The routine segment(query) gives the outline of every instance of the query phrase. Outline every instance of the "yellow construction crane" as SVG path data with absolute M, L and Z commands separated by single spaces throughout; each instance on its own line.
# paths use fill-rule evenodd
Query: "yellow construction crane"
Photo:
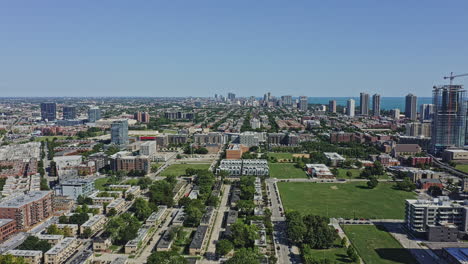
M 468 76 L 468 73 L 465 74 L 453 75 L 453 71 L 452 73 L 451 71 L 450 76 L 446 76 L 442 78 L 446 79 L 450 79 L 450 85 L 452 85 L 453 79 L 457 78 L 458 77 Z

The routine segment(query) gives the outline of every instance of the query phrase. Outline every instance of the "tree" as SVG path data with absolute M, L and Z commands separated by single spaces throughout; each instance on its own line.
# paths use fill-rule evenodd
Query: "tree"
M 349 246 L 347 250 L 347 254 L 350 259 L 354 262 L 358 262 L 359 258 L 358 254 L 357 253 L 353 247 L 351 246 Z
M 227 254 L 231 251 L 233 250 L 233 245 L 231 241 L 224 239 L 220 240 L 219 240 L 216 245 L 216 253 L 223 256 Z
M 346 237 L 343 237 L 341 240 L 341 245 L 343 248 L 346 247 L 348 242 Z
M 49 185 L 46 178 L 42 177 L 40 179 L 40 190 L 50 190 Z
M 143 177 L 143 178 L 138 179 L 137 185 L 140 186 L 141 189 L 146 189 L 151 185 L 152 181 L 151 179 L 147 177 Z
M 54 224 L 50 225 L 47 229 L 47 234 L 54 235 L 63 235 L 63 231 L 58 228 L 57 225 Z
M 249 215 L 253 214 L 253 211 L 256 206 L 252 200 L 239 200 L 237 204 L 237 209 L 238 207 L 239 211 L 245 214 Z
M 7 255 L 0 255 L 0 263 L 3 264 L 25 264 L 27 263 L 25 259 L 26 258 L 20 257 L 16 257 L 10 254 L 5 254 Z
M 148 201 L 144 200 L 144 199 L 139 197 L 139 198 L 136 199 L 130 210 L 132 212 L 134 212 L 138 220 L 143 221 L 147 219 L 152 213 L 153 211 L 150 206 Z
M 368 188 L 373 189 L 376 187 L 377 187 L 378 183 L 378 180 L 374 177 L 370 177 L 369 181 L 367 183 Z
M 69 222 L 69 218 L 67 216 L 63 215 L 59 217 L 59 223 L 62 224 L 68 224 Z
M 236 252 L 232 258 L 225 262 L 227 264 L 245 264 L 247 263 L 252 264 L 260 264 L 259 257 L 257 253 L 251 249 L 246 248 L 242 248 L 237 251 Z
M 201 209 L 195 206 L 190 206 L 190 203 L 189 206 L 185 208 L 185 215 L 184 226 L 191 227 L 195 227 L 199 225 L 200 223 L 201 218 L 203 215 L 203 213 Z
M 72 229 L 69 227 L 67 226 L 63 228 L 63 235 L 66 237 L 73 237 L 74 235 Z
M 351 171 L 347 171 L 346 174 L 347 177 L 352 178 L 353 175 Z
M 39 250 L 43 252 L 43 253 L 48 251 L 51 247 L 51 246 L 48 242 L 44 240 L 40 240 L 38 237 L 34 236 L 28 236 L 24 242 L 18 247 L 18 249 L 23 250 Z M 4 263 L 2 262 L 0 262 L 0 263 Z
M 128 201 L 132 201 L 135 197 L 135 195 L 131 193 L 127 195 L 126 194 L 125 200 Z
M 258 230 L 257 226 L 253 225 L 247 225 L 239 221 L 231 225 L 231 235 L 230 239 L 235 247 L 237 248 L 241 248 L 252 247 L 254 243 L 254 240 L 258 238 Z
M 436 197 L 443 195 L 442 190 L 439 186 L 430 186 L 428 190 L 428 192 L 431 196 Z
M 147 264 L 186 264 L 188 263 L 186 259 L 177 252 L 175 251 L 164 251 L 160 252 L 155 252 L 150 255 L 147 260 Z
M 107 213 L 106 215 L 109 217 L 111 217 L 117 215 L 117 210 L 115 208 L 111 208 Z
M 80 213 L 76 213 L 69 217 L 69 223 L 72 224 L 82 225 L 84 223 L 88 220 L 89 220 L 89 217 L 88 212 L 82 209 L 84 211 Z M 87 208 L 86 206 L 85 208 Z
M 416 185 L 408 178 L 410 177 L 406 177 L 402 180 L 404 181 L 398 181 L 395 186 L 396 189 L 402 190 L 410 192 L 415 190 L 416 189 Z
M 85 238 L 90 238 L 92 236 L 92 232 L 91 228 L 88 227 L 84 229 L 82 236 Z

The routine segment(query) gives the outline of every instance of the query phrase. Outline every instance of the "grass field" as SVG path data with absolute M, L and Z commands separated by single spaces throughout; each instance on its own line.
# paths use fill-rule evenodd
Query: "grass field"
M 298 178 L 307 178 L 307 176 L 304 170 L 295 167 L 294 164 L 290 163 L 269 163 L 270 173 L 270 177 L 273 178 L 283 179 Z
M 339 174 L 337 178 L 344 179 L 350 179 L 346 174 L 347 174 L 347 171 L 351 171 L 352 175 L 351 179 L 356 179 L 359 178 L 362 171 L 363 170 L 357 169 L 348 169 L 338 168 Z M 376 177 L 380 179 L 385 179 L 389 178 L 387 174 L 386 174 Z
M 457 164 L 455 168 L 466 173 L 468 173 L 468 164 Z
M 348 179 L 350 178 L 347 175 L 346 175 L 349 170 L 352 174 L 352 176 L 351 178 L 359 178 L 360 176 L 361 170 L 359 169 L 348 169 L 338 168 L 339 174 L 337 178 Z
M 108 178 L 99 178 L 94 181 L 95 189 L 99 190 L 104 191 L 105 189 L 104 185 L 108 182 Z
M 171 165 L 163 171 L 160 175 L 161 176 L 172 176 L 172 175 L 176 176 L 180 176 L 185 175 L 185 172 L 187 168 L 201 169 L 205 169 L 207 170 L 210 166 L 210 164 L 174 164 L 172 165 Z
M 291 153 L 277 153 L 272 152 L 268 153 L 268 156 L 271 157 L 275 157 L 277 159 L 293 159 L 293 154 Z
M 415 193 L 396 190 L 393 189 L 394 183 L 381 183 L 374 189 L 368 189 L 365 182 L 335 183 L 317 183 L 279 182 L 278 186 L 280 190 L 281 197 L 286 210 L 297 210 L 306 213 L 310 213 L 330 217 L 355 218 L 388 219 L 403 219 L 404 215 L 405 199 L 410 199 L 415 197 Z
M 408 264 L 417 263 L 416 261 L 407 250 L 402 247 L 383 227 L 372 225 L 345 225 L 343 229 L 363 260 L 367 263 L 373 263 L 392 264 L 401 263 Z
M 344 248 L 340 246 L 341 239 L 337 239 L 337 241 L 335 241 L 335 247 L 328 249 L 313 249 L 311 250 L 312 254 L 311 254 L 314 258 L 315 259 L 327 259 L 332 261 L 332 263 L 340 264 L 343 263 L 352 263 L 352 261 L 348 258 L 347 253 L 347 248 Z
M 36 137 L 35 136 L 34 141 L 38 142 L 45 141 L 48 139 L 50 141 L 51 141 L 55 138 L 57 138 L 57 140 L 63 140 L 69 138 L 69 136 L 39 136 L 41 137 Z M 76 139 L 78 137 L 71 137 L 72 139 Z

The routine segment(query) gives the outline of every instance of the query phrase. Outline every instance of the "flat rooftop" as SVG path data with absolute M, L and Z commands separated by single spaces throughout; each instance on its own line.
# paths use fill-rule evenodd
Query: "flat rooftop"
M 0 202 L 0 208 L 17 208 L 38 200 L 39 200 L 52 193 L 52 191 L 31 191 L 27 193 L 19 195 L 13 195 L 8 197 L 1 201 Z

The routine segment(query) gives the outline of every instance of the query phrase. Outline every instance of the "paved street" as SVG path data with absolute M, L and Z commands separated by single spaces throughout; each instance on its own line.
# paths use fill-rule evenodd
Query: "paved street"
M 230 209 L 227 205 L 231 185 L 225 185 L 223 192 L 223 194 L 217 213 L 216 219 L 213 225 L 213 229 L 211 237 L 209 241 L 207 253 L 209 253 L 214 254 L 216 250 L 216 243 L 219 237 L 220 230 L 221 231 L 223 231 L 222 226 L 224 215 L 224 213 L 228 211 Z
M 273 234 L 274 238 L 275 249 L 279 263 L 298 263 L 296 258 L 294 254 L 292 254 L 291 249 L 288 245 L 288 241 L 286 233 L 286 228 L 285 217 L 282 215 L 284 211 L 282 205 L 277 187 L 274 179 L 267 179 L 266 182 L 267 186 L 267 190 L 268 196 L 271 202 L 271 210 L 272 216 L 271 218 L 274 226 L 274 230 Z

